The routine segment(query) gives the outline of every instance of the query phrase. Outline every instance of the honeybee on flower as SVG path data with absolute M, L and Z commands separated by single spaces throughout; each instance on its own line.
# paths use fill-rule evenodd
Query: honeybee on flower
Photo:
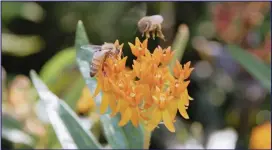
M 94 99 L 102 91 L 102 98 L 100 106 L 100 113 L 103 114 L 109 109 L 111 110 L 111 115 L 112 117 L 119 113 L 122 115 L 118 126 L 123 126 L 130 122 L 137 128 L 142 122 L 146 129 L 150 131 L 154 130 L 158 125 L 163 123 L 170 132 L 175 132 L 174 122 L 178 111 L 184 119 L 190 119 L 187 111 L 190 101 L 194 99 L 189 96 L 187 88 L 190 83 L 189 77 L 193 69 L 190 61 L 183 65 L 182 66 L 177 59 L 171 74 L 169 65 L 173 60 L 174 54 L 175 54 L 171 47 L 163 48 L 158 46 L 151 52 L 148 48 L 148 41 L 151 32 L 153 39 L 156 35 L 164 40 L 164 36 L 161 30 L 161 25 L 164 19 L 159 15 L 143 17 L 138 23 L 138 30 L 147 38 L 141 42 L 137 36 L 134 43 L 128 43 L 129 46 L 132 53 L 136 58 L 133 62 L 131 69 L 126 68 L 126 64 L 127 58 L 122 55 L 123 44 L 119 44 L 118 39 L 114 44 L 106 43 L 101 46 L 89 46 L 92 50 L 94 52 L 91 61 L 90 76 L 97 78 L 97 83 L 96 88 L 90 99 Z
M 134 43 L 128 43 L 133 54 L 137 57 L 133 62 L 132 69 L 126 69 L 126 63 L 127 57 L 119 56 L 121 57 L 105 57 L 103 68 L 101 67 L 98 69 L 95 77 L 97 80 L 97 87 L 92 97 L 94 98 L 99 92 L 102 92 L 102 101 L 100 107 L 100 113 L 104 114 L 109 107 L 111 111 L 111 116 L 115 116 L 117 113 L 121 113 L 121 119 L 119 123 L 120 126 L 124 126 L 131 121 L 134 126 L 138 127 L 140 123 L 144 123 L 146 129 L 152 131 L 163 121 L 163 123 L 171 132 L 175 132 L 174 122 L 175 122 L 176 113 L 178 112 L 187 120 L 189 117 L 186 111 L 189 105 L 189 100 L 192 100 L 188 93 L 187 88 L 190 82 L 188 79 L 193 70 L 189 61 L 185 65 L 181 65 L 179 61 L 176 61 L 176 64 L 173 69 L 173 74 L 171 74 L 168 66 L 173 58 L 174 52 L 171 47 L 163 48 L 159 46 L 151 53 L 148 48 L 148 39 L 145 39 L 142 43 L 137 37 Z M 119 47 L 119 41 L 115 41 L 115 46 Z
M 121 57 L 122 53 L 122 49 L 123 45 L 119 45 L 119 41 L 114 42 L 116 43 L 106 43 L 106 42 L 102 45 L 87 45 L 80 47 L 83 49 L 91 49 L 93 52 L 93 57 L 90 63 L 90 76 L 93 77 L 95 76 L 97 72 L 100 68 L 104 69 L 104 64 L 105 60 L 109 57 Z

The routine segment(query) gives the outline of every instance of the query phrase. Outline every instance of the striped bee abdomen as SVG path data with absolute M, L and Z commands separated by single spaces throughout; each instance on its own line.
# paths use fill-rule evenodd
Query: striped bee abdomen
M 103 62 L 100 60 L 94 58 L 91 63 L 90 66 L 90 75 L 91 77 L 95 76 L 95 75 Z

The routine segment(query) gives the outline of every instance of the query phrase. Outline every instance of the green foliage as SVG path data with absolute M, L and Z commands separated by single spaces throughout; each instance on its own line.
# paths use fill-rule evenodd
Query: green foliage
M 230 74 L 225 70 L 225 66 L 217 65 L 213 58 L 221 58 L 216 55 L 210 55 L 213 50 L 225 45 L 224 39 L 220 37 L 221 31 L 217 30 L 217 23 L 222 17 L 216 17 L 210 3 L 203 3 L 199 4 L 163 2 L 156 3 L 134 2 L 109 2 L 105 3 L 87 2 L 47 3 L 27 2 L 2 2 L 2 9 L 3 31 L 2 38 L 2 53 L 14 56 L 10 58 L 6 58 L 6 62 L 16 59 L 31 59 L 30 63 L 39 61 L 40 57 L 49 57 L 52 53 L 52 46 L 58 48 L 73 44 L 74 36 L 70 36 L 76 31 L 75 46 L 60 51 L 44 64 L 40 73 L 41 81 L 35 72 L 31 73 L 32 79 L 46 110 L 36 110 L 45 115 L 49 115 L 50 124 L 43 124 L 46 129 L 46 136 L 37 137 L 33 134 L 34 129 L 30 131 L 26 120 L 17 119 L 15 108 L 9 106 L 9 85 L 17 74 L 13 74 L 28 69 L 28 63 L 20 65 L 20 71 L 10 67 L 15 63 L 5 64 L 6 69 L 10 71 L 2 81 L 3 96 L 2 135 L 2 144 L 12 143 L 13 148 L 1 147 L 5 149 L 39 149 L 43 148 L 50 149 L 69 148 L 100 149 L 104 148 L 102 141 L 106 138 L 109 148 L 122 149 L 148 149 L 149 147 L 151 133 L 144 130 L 142 126 L 136 128 L 130 123 L 123 127 L 119 127 L 120 115 L 111 118 L 109 109 L 105 115 L 96 116 L 100 113 L 91 113 L 88 117 L 92 127 L 87 129 L 83 126 L 83 120 L 74 113 L 83 88 L 87 85 L 92 94 L 97 86 L 96 79 L 89 76 L 89 65 L 93 54 L 91 49 L 81 49 L 81 46 L 91 44 L 101 44 L 105 42 L 112 42 L 117 39 L 124 44 L 124 54 L 130 58 L 131 54 L 126 43 L 134 41 L 135 36 L 140 36 L 136 28 L 138 20 L 145 15 L 161 14 L 164 18 L 163 31 L 167 36 L 165 41 L 160 42 L 162 46 L 171 45 L 175 53 L 171 66 L 175 64 L 176 59 L 180 60 L 184 59 L 192 61 L 195 68 L 194 75 L 189 78 L 194 83 L 190 85 L 189 92 L 196 101 L 188 110 L 190 121 L 186 123 L 177 118 L 175 138 L 170 138 L 169 133 L 165 134 L 164 127 L 157 130 L 152 135 L 156 142 L 155 146 L 162 146 L 171 139 L 171 143 L 178 143 L 190 146 L 186 141 L 193 137 L 199 142 L 204 137 L 209 142 L 209 138 L 202 134 L 203 130 L 208 136 L 210 130 L 217 130 L 217 127 L 227 126 L 239 129 L 244 127 L 249 131 L 262 118 L 269 114 L 271 94 L 271 71 L 269 66 L 246 51 L 250 49 L 262 50 L 264 41 L 268 34 L 271 25 L 269 12 L 264 15 L 264 20 L 251 30 L 242 33 L 236 32 L 229 35 L 243 37 L 250 42 L 233 42 L 238 45 L 229 45 L 227 51 L 255 80 L 259 81 L 260 85 L 253 84 L 250 78 L 241 71 L 238 76 Z M 242 143 L 238 141 L 236 147 L 247 147 L 249 132 L 238 131 L 238 138 Z M 201 45 L 197 45 L 200 49 L 196 51 L 194 40 L 196 36 L 205 38 L 212 46 L 205 47 Z M 255 94 L 255 88 L 249 94 L 247 88 L 240 88 L 245 86 L 264 87 L 266 91 L 262 91 L 263 95 Z M 190 29 L 190 38 L 188 32 L 180 27 L 175 35 L 176 25 L 181 23 L 185 23 Z M 238 16 L 237 22 L 233 26 L 238 28 L 244 20 Z M 95 100 L 97 107 L 99 107 L 102 93 L 100 93 Z M 200 61 L 196 52 L 202 53 L 209 52 Z M 149 48 L 153 47 L 159 40 L 149 40 Z M 42 55 L 36 55 L 33 59 L 31 55 L 39 52 L 45 50 Z M 226 29 L 233 24 L 229 21 L 225 21 Z M 223 13 L 228 18 L 232 18 L 232 13 Z M 235 8 L 235 4 L 229 3 L 230 9 Z M 234 60 L 228 58 L 221 60 L 229 62 Z M 127 64 L 132 63 L 132 59 L 128 59 Z M 256 99 L 251 101 L 251 93 Z M 202 125 L 197 129 L 195 123 Z M 85 32 L 83 24 L 79 19 L 83 21 L 86 28 Z M 29 96 L 36 97 L 35 93 Z M 99 132 L 101 127 L 104 133 Z M 101 120 L 96 122 L 97 118 Z
M 123 127 L 118 127 L 118 122 L 120 121 L 120 117 L 119 115 L 112 118 L 108 115 L 110 114 L 106 114 L 105 115 L 101 115 L 101 121 L 105 134 L 109 144 L 110 144 L 111 148 L 121 148 L 125 149 L 136 148 L 140 148 L 142 149 L 144 145 L 144 131 L 142 127 L 135 128 L 131 123 L 130 123 Z M 95 79 L 89 77 L 90 68 L 89 67 L 89 63 L 92 59 L 93 53 L 91 49 L 84 49 L 80 48 L 81 46 L 89 44 L 86 32 L 85 31 L 83 24 L 80 20 L 77 26 L 75 45 L 77 53 L 77 62 L 81 72 L 92 94 L 94 91 L 97 83 Z M 96 103 L 98 106 L 100 105 L 101 95 L 99 95 L 96 99 Z M 109 110 L 108 109 L 108 113 L 111 111 Z
M 43 8 L 40 7 L 37 3 L 33 2 L 3 2 L 2 5 L 2 13 L 1 15 L 3 23 L 2 24 L 2 29 L 4 32 L 2 35 L 2 52 L 11 55 L 15 56 L 20 57 L 28 56 L 32 54 L 37 53 L 44 47 L 44 42 L 42 38 L 40 36 L 36 35 L 17 35 L 12 33 L 7 26 L 8 26 L 10 22 L 14 21 L 16 19 L 22 19 L 37 23 L 42 21 L 43 19 L 44 13 Z
M 40 38 L 42 37 L 36 36 L 18 35 L 7 33 L 3 33 L 2 36 L 2 52 L 11 55 L 19 57 L 29 56 L 29 55 L 37 53 L 43 48 L 44 44 L 43 42 L 45 42 Z
M 60 98 L 65 99 L 65 100 L 70 107 L 74 110 L 76 105 L 77 100 L 80 96 L 82 90 L 85 85 L 85 84 L 77 67 L 75 59 L 76 57 L 75 49 L 73 48 L 68 48 L 59 52 L 44 65 L 40 73 L 41 77 L 45 83 L 46 83 L 51 91 L 57 94 Z
M 187 26 L 185 25 L 180 25 L 174 41 L 172 45 L 172 50 L 176 51 L 175 52 L 174 56 L 170 64 L 170 67 L 172 71 L 174 66 L 175 65 L 175 61 L 178 60 L 182 60 L 183 55 L 186 49 L 187 43 L 189 39 L 189 30 Z
M 238 62 L 255 78 L 268 90 L 271 91 L 271 69 L 263 63 L 263 62 L 246 51 L 242 49 L 237 46 L 233 45 L 228 45 L 228 51 L 233 58 Z
M 40 22 L 43 18 L 43 10 L 37 3 L 33 2 L 7 2 L 7 1 L 2 3 L 2 19 L 4 24 L 8 23 L 14 19 L 17 18 L 22 18 L 31 21 L 36 22 Z
M 3 15 L 2 16 L 3 21 L 6 21 L 7 22 L 11 20 L 16 17 L 20 17 L 20 13 L 24 5 L 23 6 L 24 2 L 16 2 L 18 3 L 10 2 L 5 2 L 3 3 L 2 4 L 2 14 L 5 14 Z
M 55 55 L 48 61 L 46 63 L 42 68 L 40 72 L 41 79 L 42 79 L 52 92 L 56 93 L 61 99 L 64 99 L 67 104 L 74 110 L 76 109 L 76 105 L 77 101 L 79 98 L 82 90 L 85 85 L 85 84 L 78 69 L 77 68 L 75 58 L 75 49 L 73 48 L 66 48 Z M 54 131 L 53 128 L 48 128 L 48 138 L 49 136 L 47 147 L 50 148 L 59 148 L 60 146 Z
M 35 72 L 36 71 L 31 71 L 30 74 L 32 81 L 34 85 L 37 90 L 38 94 L 45 105 L 46 111 L 48 115 L 50 121 L 62 146 L 62 148 L 73 148 L 86 149 L 88 148 L 97 149 L 101 148 L 100 144 L 97 142 L 93 134 L 88 131 L 88 130 L 84 128 L 76 114 L 74 113 L 68 105 L 51 92 L 48 89 Z
M 14 143 L 21 144 L 23 144 L 23 146 L 27 146 L 25 145 L 31 146 L 34 144 L 34 140 L 32 135 L 29 134 L 24 131 L 24 127 L 22 123 L 11 116 L 6 114 L 3 114 L 1 117 L 3 123 L 2 124 L 2 138 L 6 139 Z M 15 134 L 17 134 L 15 135 L 20 137 L 17 137 L 11 136 Z M 19 138 L 26 138 L 24 139 L 17 139 Z
M 23 127 L 21 123 L 19 121 L 8 115 L 3 114 L 2 116 L 3 124 L 2 123 L 4 129 L 5 128 L 11 128 L 21 130 L 23 129 Z

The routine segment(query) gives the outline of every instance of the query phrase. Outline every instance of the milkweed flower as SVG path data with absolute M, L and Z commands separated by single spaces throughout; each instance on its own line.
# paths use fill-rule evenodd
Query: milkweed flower
M 175 132 L 174 121 L 178 111 L 185 119 L 189 118 L 186 110 L 189 105 L 189 100 L 192 100 L 188 93 L 187 88 L 190 82 L 188 79 L 193 70 L 190 66 L 191 62 L 187 62 L 183 67 L 178 60 L 173 69 L 173 74 L 170 73 L 169 63 L 172 61 L 174 53 L 171 48 L 172 47 L 163 48 L 159 46 L 151 53 L 148 48 L 148 38 L 142 42 L 137 37 L 134 44 L 128 42 L 132 53 L 136 58 L 133 62 L 132 69 L 126 69 L 125 65 L 126 63 L 127 57 L 107 58 L 104 63 L 104 68 L 99 70 L 96 76 L 97 82 L 97 86 L 94 94 L 94 98 L 100 91 L 103 93 L 100 109 L 101 114 L 105 113 L 108 107 L 111 109 L 111 116 L 115 116 L 117 113 L 121 113 L 121 119 L 119 123 L 120 126 L 125 126 L 130 120 L 135 127 L 139 126 L 140 122 L 143 122 L 146 128 L 151 132 L 159 123 L 163 122 L 170 132 Z M 115 42 L 115 46 L 124 47 L 119 45 L 119 41 Z
M 87 113 L 94 108 L 95 108 L 95 104 L 91 94 L 87 86 L 85 86 L 82 91 L 81 97 L 79 99 L 77 103 L 76 109 L 77 107 L 77 112 L 81 114 L 85 114 Z

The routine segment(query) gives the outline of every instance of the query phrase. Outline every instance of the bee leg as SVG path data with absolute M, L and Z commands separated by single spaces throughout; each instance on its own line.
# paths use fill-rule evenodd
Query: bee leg
M 152 36 L 153 40 L 155 40 L 156 32 L 156 30 L 153 30 L 152 32 Z
M 142 37 L 144 37 L 145 33 L 144 31 L 142 34 Z
M 165 37 L 162 32 L 161 25 L 158 25 L 157 30 L 156 28 L 157 32 L 157 36 L 165 41 Z
M 150 34 L 147 30 L 146 34 L 146 38 L 150 38 Z

